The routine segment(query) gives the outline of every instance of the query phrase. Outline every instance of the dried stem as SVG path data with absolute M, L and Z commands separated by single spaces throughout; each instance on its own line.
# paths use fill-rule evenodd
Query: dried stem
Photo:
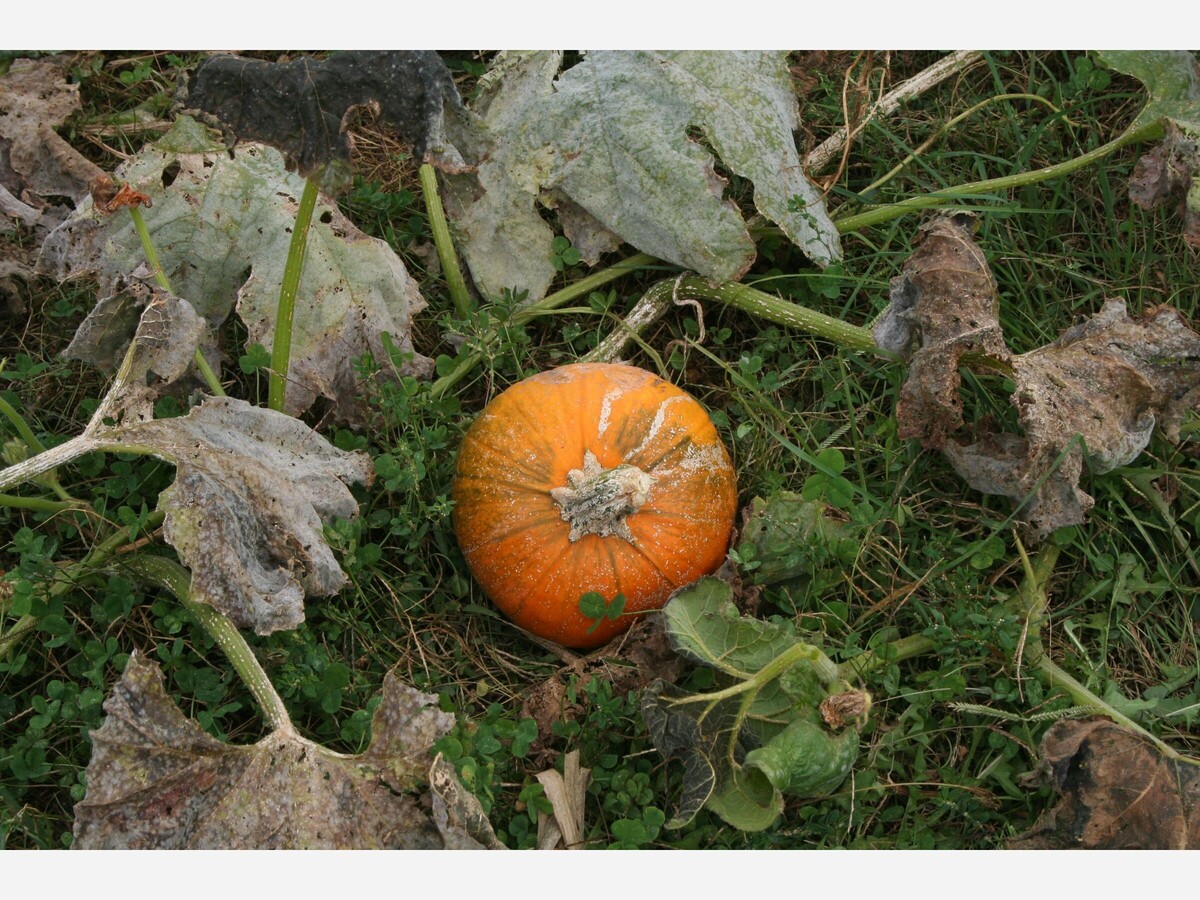
M 870 107 L 865 117 L 855 129 L 856 134 L 863 126 L 876 117 L 890 115 L 906 101 L 930 89 L 950 77 L 965 71 L 982 60 L 982 52 L 977 50 L 964 50 L 949 55 L 901 84 Z M 808 154 L 805 161 L 808 172 L 812 174 L 820 171 L 841 156 L 846 145 L 854 137 L 847 125 L 840 128 Z

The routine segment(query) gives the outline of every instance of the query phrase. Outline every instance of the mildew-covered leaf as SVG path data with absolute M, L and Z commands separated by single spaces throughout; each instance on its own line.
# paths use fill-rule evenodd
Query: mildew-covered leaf
M 535 202 L 541 185 L 550 179 L 549 164 L 553 149 L 543 138 L 542 107 L 552 93 L 551 83 L 563 60 L 561 51 L 540 51 L 531 53 L 503 55 L 493 70 L 504 75 L 492 80 L 475 104 L 490 137 L 490 149 L 475 175 L 447 177 L 446 210 L 455 221 L 461 249 L 476 284 L 486 297 L 499 297 L 505 289 L 526 293 L 529 300 L 543 297 L 555 274 L 552 258 L 553 231 L 539 215 Z
M 147 420 L 162 389 L 181 374 L 194 351 L 202 324 L 183 300 L 137 287 L 133 293 L 148 293 L 133 345 L 126 351 L 114 382 L 82 434 L 0 472 L 0 487 L 21 483 L 87 453 L 135 451 L 164 459 L 176 465 L 176 482 L 160 494 L 158 507 L 165 512 L 164 533 L 192 574 L 192 599 L 212 606 L 242 627 L 250 627 L 262 634 L 298 626 L 303 620 L 305 594 L 328 595 L 340 590 L 346 579 L 323 535 L 323 523 L 356 516 L 359 508 L 347 485 L 370 482 L 373 467 L 366 455 L 338 450 L 302 421 L 234 398 L 210 397 L 182 418 Z M 104 333 L 91 349 L 111 361 L 116 347 Z M 123 315 L 117 302 L 112 315 Z
M 80 108 L 79 85 L 67 83 L 68 70 L 64 59 L 44 59 L 17 59 L 0 79 L 0 183 L 12 197 L 22 199 L 40 211 L 46 206 L 44 197 L 65 196 L 78 203 L 87 195 L 90 182 L 102 172 L 54 131 Z
M 696 128 L 728 169 L 753 183 L 755 206 L 821 266 L 840 258 L 840 240 L 818 192 L 805 177 L 793 133 L 799 127 L 798 110 L 783 53 L 716 51 L 598 51 L 551 82 L 561 56 L 553 53 L 519 55 L 501 60 L 498 77 L 489 80 L 482 109 L 492 146 L 474 189 L 458 185 L 453 212 L 464 235 L 464 251 L 477 282 L 488 295 L 515 286 L 537 300 L 549 285 L 552 234 L 537 214 L 533 199 L 540 196 L 552 207 L 568 198 L 567 221 L 591 258 L 614 235 L 642 250 L 718 281 L 737 280 L 755 260 L 755 245 L 736 206 L 724 197 L 726 182 L 716 173 L 714 154 L 689 133 Z M 508 246 L 507 271 L 496 271 L 492 252 L 483 249 L 496 241 L 498 232 Z
M 842 680 L 837 667 L 816 647 L 801 641 L 790 621 L 766 621 L 740 615 L 732 601 L 732 587 L 711 576 L 675 593 L 664 609 L 665 629 L 677 652 L 692 661 L 717 670 L 718 689 L 708 694 L 692 694 L 659 680 L 643 692 L 642 715 L 653 743 L 664 757 L 684 764 L 679 804 L 667 827 L 681 828 L 706 806 L 740 830 L 759 830 L 769 827 L 782 812 L 785 796 L 803 798 L 824 795 L 837 788 L 851 770 L 858 750 L 858 731 L 866 721 L 871 699 Z M 827 713 L 832 697 L 839 714 Z
M 340 590 L 347 580 L 323 535 L 322 523 L 358 515 L 358 504 L 346 485 L 369 482 L 372 470 L 367 457 L 339 450 L 305 424 L 288 416 L 232 398 L 208 398 L 185 417 L 144 422 L 98 434 L 103 444 L 136 444 L 177 465 L 175 483 L 160 494 L 159 507 L 165 511 L 164 534 L 192 574 L 192 598 L 218 609 L 241 627 L 251 627 L 260 634 L 297 627 L 304 619 L 303 599 L 307 595 L 330 595 Z
M 248 341 L 271 346 L 280 287 L 303 180 L 287 172 L 277 151 L 261 145 L 246 145 L 233 159 L 192 120 L 184 117 L 159 141 L 146 147 L 118 169 L 117 176 L 151 197 L 153 206 L 142 211 L 163 266 L 177 295 L 186 298 L 207 323 L 206 357 L 215 358 L 216 333 L 235 307 L 248 329 Z M 330 398 L 340 419 L 360 421 L 365 392 L 354 368 L 355 359 L 368 352 L 380 361 L 388 358 L 382 335 L 387 333 L 396 349 L 411 351 L 411 319 L 426 303 L 398 257 L 385 242 L 362 234 L 330 202 L 317 201 L 296 305 L 286 411 L 298 416 L 320 396 Z M 128 215 L 103 216 L 87 198 L 71 218 L 47 237 L 38 268 L 61 279 L 96 276 L 104 293 L 115 293 L 121 278 L 145 264 L 141 242 Z M 430 361 L 417 355 L 402 374 L 427 373 Z
M 1013 849 L 1200 849 L 1200 767 L 1165 756 L 1146 739 L 1104 718 L 1056 722 L 1043 737 L 1036 776 L 1059 794 L 1057 805 L 1042 815 L 1031 830 L 1008 843 Z
M 435 51 L 352 51 L 335 53 L 322 60 L 303 57 L 284 63 L 221 55 L 207 59 L 197 70 L 189 87 L 185 104 L 220 121 L 237 140 L 264 142 L 283 152 L 291 167 L 307 178 L 335 160 L 348 165 L 352 146 L 346 128 L 348 117 L 358 109 L 369 108 L 404 141 L 412 145 L 414 157 L 450 171 L 462 171 L 470 165 L 448 135 L 467 118 L 449 70 Z
M 431 768 L 433 743 L 453 725 L 453 716 L 438 710 L 436 696 L 420 693 L 387 674 L 382 699 L 372 718 L 372 740 L 365 753 L 349 757 L 308 741 L 286 725 L 252 745 L 230 745 L 207 735 L 195 721 L 186 718 L 164 690 L 162 671 L 153 663 L 134 653 L 104 706 L 107 715 L 100 729 L 92 733 L 93 753 L 86 772 L 88 792 L 75 808 L 74 846 L 83 849 L 429 849 L 494 846 L 497 842 L 477 803 L 469 809 L 451 788 L 457 780 L 443 766 Z M 433 787 L 433 818 L 420 797 L 430 780 L 441 784 Z
M 936 219 L 892 286 L 892 304 L 876 329 L 877 341 L 891 349 L 904 350 L 914 337 L 917 343 L 896 409 L 900 435 L 919 438 L 925 447 L 942 451 L 963 479 L 978 491 L 1005 495 L 1022 504 L 1018 515 L 1035 541 L 1059 527 L 1081 523 L 1094 501 L 1078 485 L 1085 463 L 1098 475 L 1129 464 L 1144 450 L 1155 432 L 1176 441 L 1184 413 L 1200 404 L 1200 338 L 1176 310 L 1162 306 L 1130 318 L 1122 300 L 1109 299 L 1095 316 L 1067 330 L 1051 344 L 1016 356 L 1005 345 L 998 320 L 999 298 L 984 256 L 971 235 L 969 220 L 960 215 Z M 1022 434 L 986 432 L 964 441 L 959 366 L 1009 375 L 1017 386 L 1012 396 Z

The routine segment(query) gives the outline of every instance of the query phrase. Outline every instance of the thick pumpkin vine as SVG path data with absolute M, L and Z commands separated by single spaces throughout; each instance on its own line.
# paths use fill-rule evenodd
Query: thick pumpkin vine
M 55 471 L 93 450 L 155 455 L 177 466 L 176 483 L 142 527 L 160 524 L 186 569 L 153 550 L 137 549 L 130 570 L 175 595 L 214 636 L 264 711 L 272 733 L 249 752 L 215 742 L 169 702 L 153 664 L 133 659 L 110 699 L 89 777 L 98 792 L 79 805 L 76 834 L 88 846 L 495 846 L 486 817 L 429 748 L 450 723 L 428 697 L 387 680 L 368 751 L 350 758 L 314 746 L 299 735 L 238 628 L 267 633 L 302 621 L 304 596 L 334 593 L 345 579 L 321 533 L 324 522 L 357 513 L 350 485 L 370 480 L 365 459 L 336 449 L 293 417 L 324 395 L 346 421 L 355 421 L 356 384 L 318 352 L 321 337 L 336 334 L 335 358 L 411 350 L 407 323 L 424 302 L 391 256 L 321 205 L 320 188 L 339 183 L 350 149 L 345 126 L 357 112 L 376 113 L 399 128 L 416 149 L 434 234 L 456 313 L 465 318 L 474 307 L 452 243 L 448 214 L 476 284 L 524 285 L 532 300 L 510 316 L 521 325 L 659 259 L 692 271 L 651 289 L 592 360 L 610 363 L 649 322 L 680 302 L 720 303 L 819 336 L 848 350 L 912 361 L 899 416 L 906 429 L 928 412 L 939 432 L 912 434 L 964 464 L 967 481 L 1016 500 L 1010 521 L 1035 537 L 1063 523 L 1055 497 L 1086 507 L 1064 462 L 1083 452 L 1078 433 L 1044 433 L 1031 418 L 1024 445 L 1005 434 L 966 448 L 950 438 L 962 420 L 955 393 L 960 364 L 1020 375 L 1039 367 L 1066 371 L 1116 330 L 1139 336 L 1137 386 L 1171 439 L 1196 396 L 1196 336 L 1169 319 L 1131 321 L 1114 307 L 1035 353 L 1012 357 L 996 325 L 987 342 L 947 327 L 946 297 L 969 295 L 986 314 L 999 303 L 985 263 L 955 283 L 937 257 L 939 240 L 981 262 L 965 219 L 938 220 L 893 287 L 892 306 L 874 333 L 736 282 L 756 253 L 751 231 L 714 188 L 711 157 L 677 139 L 690 127 L 704 132 L 728 168 L 753 182 L 758 210 L 821 264 L 838 258 L 838 236 L 976 193 L 1011 189 L 1067 174 L 1129 144 L 1162 135 L 1162 118 L 1188 133 L 1198 119 L 1190 56 L 1105 57 L 1171 97 L 1154 96 L 1131 130 L 1080 158 L 1033 172 L 969 184 L 852 215 L 829 215 L 808 181 L 779 182 L 803 170 L 790 135 L 798 120 L 780 55 L 595 54 L 564 74 L 554 53 L 502 56 L 468 112 L 435 54 L 346 54 L 279 67 L 236 58 L 211 60 L 198 73 L 188 103 L 221 123 L 230 141 L 244 142 L 232 160 L 188 118 L 123 169 L 135 197 L 116 204 L 103 185 L 47 243 L 42 267 L 61 276 L 92 273 L 109 289 L 76 338 L 74 353 L 116 373 L 108 394 L 82 435 L 46 451 L 12 406 L 0 404 L 32 455 L 0 473 L 0 488 L 36 480 L 60 499 L 4 498 L 70 506 Z M 911 635 L 837 662 L 785 621 L 739 615 L 729 584 L 707 576 L 724 558 L 737 505 L 733 469 L 704 410 L 674 386 L 633 368 L 587 364 L 542 374 L 511 389 L 480 415 L 459 452 L 454 526 L 474 575 L 499 607 L 530 632 L 574 647 L 596 646 L 622 631 L 629 619 L 594 620 L 580 611 L 580 597 L 623 598 L 627 615 L 665 606 L 666 631 L 677 653 L 715 673 L 716 689 L 697 695 L 660 682 L 646 691 L 641 709 L 656 746 L 684 766 L 682 796 L 671 827 L 682 827 L 706 806 L 740 829 L 762 829 L 774 824 L 787 800 L 837 792 L 852 769 L 872 699 L 855 684 L 873 668 L 930 651 L 928 639 Z M 215 771 L 235 771 L 212 801 L 222 812 L 181 831 L 164 821 L 126 829 L 103 811 L 120 807 L 130 821 L 146 818 L 133 786 L 163 762 L 137 745 L 130 717 L 140 705 L 163 742 Z M 758 501 L 736 556 L 760 582 L 793 570 L 795 541 L 836 556 L 854 545 L 853 529 L 807 495 L 798 504 Z M 1026 623 L 1022 662 L 1083 706 L 1112 717 L 1174 763 L 1191 763 L 1075 681 L 1050 660 L 1037 634 L 1057 550 L 1050 545 L 1032 560 L 1020 552 L 1027 579 L 1019 596 L 998 612 Z M 204 352 L 236 305 L 252 336 L 272 341 L 269 409 L 222 397 L 219 373 Z M 645 198 L 602 170 L 605 148 L 588 143 L 589 129 L 618 101 L 644 114 L 623 122 L 646 138 L 652 166 L 676 170 L 686 183 Z M 316 802 L 310 819 L 339 823 L 324 834 L 289 826 L 239 833 L 238 816 L 280 787 L 260 766 L 272 753 L 310 760 L 287 771 L 288 791 L 335 781 L 342 804 Z M 534 202 L 548 202 L 588 257 L 626 241 L 642 253 L 548 294 L 544 224 Z M 227 201 L 247 191 L 272 217 L 255 245 L 252 222 L 240 222 L 245 259 L 230 257 L 196 185 Z M 735 141 L 738 86 L 751 76 L 775 105 L 762 130 Z M 189 387 L 193 364 L 212 394 L 182 419 L 153 420 L 153 402 L 172 386 Z M 54 592 L 107 565 L 138 531 L 117 530 L 64 573 Z M 452 391 L 484 358 L 479 346 L 437 360 L 436 397 Z M 1142 448 L 1156 424 L 1138 420 L 1117 436 L 1122 461 Z M 353 339 L 327 321 L 346 299 L 369 325 Z M 27 610 L 0 641 L 4 653 L 33 629 Z M 159 289 L 121 283 L 144 259 Z M 841 476 L 835 459 L 809 460 L 829 487 Z M 1086 451 L 1104 458 L 1103 434 L 1086 433 Z M 519 248 L 497 272 L 496 242 Z M 285 804 L 269 804 L 268 824 L 283 825 Z M 1041 381 L 1023 383 L 1036 415 Z M 432 816 L 414 799 L 428 787 Z M 544 157 L 520 159 L 533 146 L 548 148 Z M 128 205 L 129 227 L 112 223 Z M 413 353 L 410 372 L 429 370 Z M 433 165 L 442 172 L 443 212 Z

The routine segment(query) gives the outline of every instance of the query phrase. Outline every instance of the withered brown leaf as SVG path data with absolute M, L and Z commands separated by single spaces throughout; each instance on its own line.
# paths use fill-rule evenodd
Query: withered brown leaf
M 418 693 L 389 674 L 385 679 L 382 700 L 373 717 L 371 745 L 356 757 L 332 752 L 285 726 L 252 745 L 230 745 L 207 735 L 194 720 L 187 719 L 164 690 L 161 669 L 135 653 L 104 705 L 107 716 L 101 728 L 92 733 L 93 754 L 87 770 L 88 793 L 75 807 L 74 846 L 86 849 L 329 849 L 483 847 L 497 842 L 477 803 L 464 805 L 465 792 L 452 790 L 456 778 L 430 754 L 433 743 L 452 726 L 453 717 L 438 710 L 435 696 Z M 421 796 L 429 779 L 434 780 L 431 817 Z
M 1043 737 L 1037 774 L 1060 795 L 1057 805 L 1042 815 L 1032 829 L 1009 843 L 1012 849 L 1200 849 L 1200 767 L 1164 757 L 1148 740 L 1103 718 L 1056 722 Z
M 87 195 L 90 182 L 102 172 L 54 131 L 81 108 L 78 84 L 68 84 L 66 63 L 59 59 L 17 59 L 0 79 L 0 150 L 0 181 L 13 195 L 38 208 L 44 207 L 41 197 L 65 195 L 77 203 Z
M 891 305 L 876 327 L 875 336 L 880 345 L 903 353 L 916 341 L 897 406 L 898 431 L 944 453 L 961 477 L 976 490 L 1008 496 L 1022 505 L 1018 516 L 1035 541 L 1059 527 L 1081 523 L 1094 500 L 1078 486 L 1086 462 L 1097 475 L 1131 463 L 1146 447 L 1155 431 L 1177 441 L 1183 414 L 1200 403 L 1200 338 L 1176 310 L 1161 306 L 1131 318 L 1122 299 L 1108 299 L 1096 315 L 1068 329 L 1051 344 L 1014 356 L 1002 338 L 996 283 L 971 232 L 971 219 L 961 214 L 936 218 L 923 229 L 922 241 L 893 284 Z M 964 427 L 959 366 L 1003 372 L 1017 385 L 1012 397 L 1022 434 L 984 432 L 971 441 L 958 436 Z

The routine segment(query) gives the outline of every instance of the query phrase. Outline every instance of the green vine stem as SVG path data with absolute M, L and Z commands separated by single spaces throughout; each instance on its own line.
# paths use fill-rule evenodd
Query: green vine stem
M 629 273 L 657 262 L 656 258 L 648 254 L 638 253 L 621 262 L 586 277 L 565 288 L 517 310 L 511 315 L 510 324 L 519 326 L 561 307 Z M 441 398 L 482 362 L 484 354 L 475 349 L 457 358 L 451 370 L 433 382 L 430 394 L 435 398 Z
M 419 167 L 418 174 L 434 242 L 450 294 L 457 316 L 461 319 L 466 319 L 474 308 L 454 247 L 447 220 L 438 189 L 436 172 L 432 166 L 426 163 Z
M 85 574 L 95 570 L 110 559 L 118 549 L 131 541 L 135 533 L 135 526 L 128 526 L 119 529 L 99 543 L 80 560 L 66 567 L 58 573 L 58 579 L 47 592 L 52 599 L 67 593 Z M 0 635 L 0 659 L 5 658 L 10 649 L 21 636 L 33 628 L 39 620 L 34 615 L 24 615 L 9 630 Z M 159 527 L 165 519 L 165 513 L 159 509 L 150 514 L 140 528 L 140 532 L 149 532 Z
M 1126 132 L 1117 138 L 1079 157 L 1051 166 L 1007 176 L 964 184 L 931 192 L 836 220 L 836 226 L 839 232 L 844 234 L 887 222 L 913 211 L 935 207 L 967 195 L 1014 189 L 1064 176 L 1083 168 L 1130 144 L 1153 139 L 1162 136 L 1162 126 L 1158 121 Z
M 1028 662 L 1047 685 L 1064 691 L 1071 699 L 1074 705 L 1090 708 L 1150 741 L 1166 757 L 1176 761 L 1200 766 L 1200 761 L 1181 754 L 1083 685 L 1051 659 L 1041 640 L 1041 626 L 1048 603 L 1047 585 L 1059 555 L 1059 548 L 1049 542 L 1032 563 L 1018 537 L 1016 545 L 1026 575 L 1011 607 L 1026 618 L 1025 638 L 1020 643 L 1016 654 L 1018 669 L 1023 661 Z
M 1004 93 L 987 98 L 948 120 L 932 135 L 924 141 L 888 172 L 857 193 L 861 196 L 865 195 L 885 184 L 915 160 L 958 124 L 993 103 L 1014 100 L 1026 100 L 1043 104 L 1058 116 L 1063 112 L 1048 100 L 1035 94 L 1021 93 Z M 1076 125 L 1063 115 L 1061 120 L 1070 125 Z
M 295 731 L 283 701 L 237 627 L 224 615 L 210 606 L 192 600 L 190 596 L 190 573 L 178 563 L 164 557 L 136 553 L 125 564 L 133 573 L 171 593 L 193 616 L 224 652 L 234 669 L 260 706 L 264 719 L 272 731 L 282 731 L 291 733 Z
M 4 398 L 0 395 L 0 412 L 11 422 L 20 438 L 36 453 L 44 452 L 46 448 L 36 436 L 28 424 L 18 411 L 7 402 Z
M 838 665 L 839 679 L 847 681 L 864 678 L 869 674 L 893 663 L 935 652 L 939 647 L 933 640 L 923 635 L 910 635 L 895 640 L 874 649 L 865 652 Z
M 156 281 L 161 288 L 171 294 L 175 293 L 160 261 L 147 226 L 138 206 L 132 205 L 129 210 L 149 265 L 153 272 Z M 226 396 L 225 391 L 198 347 L 194 355 L 194 361 L 210 391 L 217 396 Z
M 77 511 L 86 509 L 86 504 L 82 501 L 69 500 L 63 501 L 58 501 L 42 498 L 17 496 L 4 493 L 0 493 L 0 506 L 15 509 L 23 509 L 38 512 L 54 513 L 68 511 Z
M 677 698 L 670 701 L 671 705 L 706 703 L 709 711 L 723 700 L 748 692 L 753 696 L 767 684 L 800 662 L 810 663 L 823 683 L 827 685 L 836 682 L 840 677 L 839 667 L 828 658 L 818 647 L 806 643 L 798 642 L 774 658 L 753 674 L 745 673 L 731 667 L 722 667 L 722 671 L 744 680 L 719 691 Z
M 849 350 L 873 351 L 888 356 L 892 355 L 878 347 L 869 329 L 843 321 L 746 285 L 731 282 L 712 286 L 704 279 L 690 274 L 679 281 L 680 292 L 686 291 L 689 296 L 701 300 L 715 300 L 767 321 L 804 331 L 827 340 Z
M 654 284 L 634 306 L 609 336 L 583 357 L 582 361 L 611 362 L 619 358 L 644 329 L 661 317 L 674 305 L 694 304 L 701 300 L 721 302 L 758 317 L 821 337 L 849 350 L 870 350 L 891 359 L 895 355 L 878 347 L 870 331 L 752 287 L 732 282 L 714 285 L 695 275 L 682 275 L 678 278 Z
M 287 377 L 290 361 L 295 302 L 299 287 L 307 245 L 307 237 L 319 192 L 318 177 L 307 178 L 300 200 L 286 260 L 275 320 L 268 394 L 268 405 L 271 410 L 283 412 L 285 403 Z

